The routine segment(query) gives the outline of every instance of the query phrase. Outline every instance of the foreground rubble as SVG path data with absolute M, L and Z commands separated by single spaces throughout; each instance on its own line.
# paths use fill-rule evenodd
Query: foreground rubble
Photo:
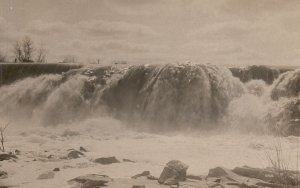
M 69 179 L 66 183 L 73 188 L 97 188 L 101 187 L 116 188 L 164 188 L 168 187 L 173 188 L 264 188 L 262 187 L 271 188 L 278 188 L 295 187 L 300 184 L 299 177 L 299 171 L 280 170 L 271 168 L 266 168 L 262 169 L 249 167 L 250 166 L 237 167 L 233 169 L 228 169 L 224 167 L 217 167 L 209 170 L 208 174 L 205 176 L 191 175 L 187 172 L 189 166 L 186 164 L 178 160 L 170 160 L 163 168 L 159 177 L 153 176 L 150 171 L 144 171 L 129 178 L 112 178 L 104 174 L 86 174 Z M 40 181 L 51 181 L 54 177 L 55 173 L 50 171 L 39 175 L 37 178 Z M 1 179 L 5 180 L 7 177 L 13 175 L 8 172 L 1 171 Z M 116 160 L 116 157 L 109 157 L 105 158 L 98 158 L 101 159 L 112 159 Z M 113 163 L 105 163 L 102 165 L 106 166 Z M 0 187 L 10 187 L 6 185 L 0 185 Z M 55 171 L 59 173 L 59 170 Z
M 136 188 L 162 188 L 166 187 L 177 188 L 250 188 L 258 188 L 262 187 L 275 188 L 296 187 L 300 183 L 297 179 L 298 172 L 292 171 L 278 172 L 271 168 L 261 169 L 257 168 L 253 168 L 246 166 L 233 168 L 233 170 L 222 167 L 217 167 L 209 170 L 208 175 L 204 177 L 192 175 L 186 175 L 188 166 L 180 161 L 174 160 L 167 163 L 162 172 L 159 178 L 148 178 L 152 176 L 150 171 L 145 171 L 132 177 L 131 179 L 120 178 L 112 179 L 107 176 L 92 174 L 78 177 L 69 181 L 70 184 L 76 182 L 78 187 L 85 188 L 92 188 L 104 186 L 104 187 L 117 188 L 121 187 Z

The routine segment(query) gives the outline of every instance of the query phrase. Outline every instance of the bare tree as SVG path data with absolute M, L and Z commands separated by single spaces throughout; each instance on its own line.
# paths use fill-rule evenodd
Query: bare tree
M 16 60 L 19 62 L 23 62 L 24 56 L 22 49 L 21 43 L 18 41 L 16 41 L 13 48 L 13 52 Z
M 45 63 L 46 61 L 46 48 L 45 50 L 44 46 L 42 42 L 37 50 L 37 54 L 36 61 L 38 63 Z
M 2 147 L 2 149 L 0 146 L 0 150 L 3 152 L 5 152 L 4 141 L 5 143 L 5 134 L 4 134 L 7 127 L 8 127 L 9 123 L 8 123 L 4 126 L 0 127 L 0 133 L 1 139 L 0 137 L 1 141 L 0 139 Z
M 23 40 L 22 45 L 22 47 L 24 55 L 23 62 L 33 62 L 32 58 L 34 49 L 33 44 L 33 42 L 30 37 L 26 36 Z

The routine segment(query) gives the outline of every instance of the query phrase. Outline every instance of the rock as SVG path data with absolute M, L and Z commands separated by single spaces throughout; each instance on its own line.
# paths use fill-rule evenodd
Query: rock
M 164 185 L 171 185 L 169 186 L 176 185 L 174 186 L 179 187 L 179 179 L 178 179 L 175 177 L 170 177 L 172 178 L 167 178 L 169 179 L 165 180 Z
M 219 183 L 221 183 L 221 178 L 216 178 L 214 181 L 214 182 Z
M 134 186 L 132 185 L 139 186 L 144 186 L 147 188 L 169 188 L 172 186 L 175 188 L 178 188 L 178 185 L 169 185 L 158 184 L 158 182 L 157 181 L 153 181 L 146 179 L 141 179 L 121 178 L 116 178 L 111 182 L 107 183 L 107 187 L 110 188 L 131 188 Z M 183 182 L 180 182 L 179 185 L 180 188 L 208 188 L 205 181 L 187 181 Z M 228 188 L 235 188 L 233 187 L 225 187 Z M 234 187 L 237 188 L 239 187 Z
M 146 188 L 146 186 L 144 185 L 133 185 L 132 188 Z
M 247 167 L 249 166 L 245 166 L 241 167 L 237 167 L 232 170 L 235 173 L 239 175 L 247 177 L 252 178 L 260 179 L 265 181 L 269 181 L 273 179 L 274 179 L 274 174 L 269 170 L 265 170 L 257 168 Z
M 68 181 L 71 184 L 76 183 L 80 184 L 80 187 L 83 188 L 93 188 L 97 187 L 104 186 L 107 185 L 105 184 L 112 181 L 112 179 L 107 176 L 103 175 L 93 174 L 87 174 L 89 175 L 80 176 Z
M 123 159 L 123 162 L 128 162 L 135 163 L 135 161 L 128 159 Z
M 15 153 L 16 155 L 20 155 L 21 151 L 17 149 L 16 148 Z
M 0 161 L 8 160 L 12 159 L 16 159 L 18 158 L 14 155 L 10 153 L 9 154 L 5 153 L 1 153 L 3 154 L 0 154 Z
M 211 169 L 209 170 L 208 177 L 217 177 L 226 176 L 232 173 L 231 170 L 221 167 L 217 167 L 213 169 Z
M 279 176 L 278 174 L 279 174 L 276 170 L 272 168 L 267 168 L 263 169 L 248 167 L 249 166 L 245 166 L 241 167 L 237 167 L 232 171 L 239 175 L 250 178 L 253 178 L 265 181 L 259 183 L 262 184 L 265 182 L 276 182 L 280 184 L 281 184 L 280 179 L 284 179 L 290 186 L 295 186 L 299 184 L 300 182 L 297 178 L 298 173 L 296 171 L 284 170 L 284 172 L 280 173 L 283 175 Z
M 82 152 L 87 152 L 87 150 L 83 147 L 82 146 L 78 149 Z
M 271 68 L 266 66 L 260 65 L 254 65 L 243 68 L 238 68 L 234 67 L 230 68 L 230 72 L 231 71 L 233 76 L 236 77 L 237 77 L 244 83 L 245 83 L 251 80 L 262 80 L 268 84 L 268 85 L 272 84 L 275 79 L 277 79 L 280 74 L 280 70 L 276 68 Z
M 274 188 L 282 188 L 284 187 L 282 183 L 277 182 L 275 181 L 279 179 L 278 178 L 273 176 L 270 172 L 264 172 L 265 169 L 252 168 L 250 167 L 244 166 L 246 167 L 238 167 L 233 170 L 230 170 L 222 167 L 218 167 L 213 169 L 210 169 L 209 173 L 206 179 L 207 185 L 210 187 L 220 187 L 224 188 L 228 187 L 251 188 L 265 187 Z M 290 184 L 290 182 L 287 184 L 283 184 L 289 187 L 296 186 L 295 182 Z M 266 179 L 265 179 L 261 177 L 266 177 Z M 269 179 L 273 177 L 273 180 Z
M 179 177 L 179 173 L 176 171 L 168 167 L 164 167 L 163 171 L 160 176 L 158 180 L 158 181 L 160 184 L 164 184 L 165 183 L 167 179 L 175 177 Z
M 263 182 L 259 182 L 254 185 L 256 185 L 260 187 L 276 188 L 284 188 L 285 186 L 283 185 L 276 184 L 274 183 Z M 291 186 L 286 186 L 287 187 L 293 187 Z
M 47 156 L 48 159 L 53 159 L 54 157 L 54 155 L 50 154 L 52 155 Z
M 208 177 L 212 177 L 216 178 L 225 177 L 230 180 L 232 181 L 241 182 L 245 181 L 245 178 L 240 176 L 233 172 L 229 169 L 222 167 L 217 167 L 213 169 L 211 169 L 209 170 Z
M 158 180 L 158 178 L 154 176 L 150 175 L 148 175 L 147 178 L 149 180 Z
M 54 172 L 47 172 L 45 173 L 44 173 L 38 176 L 37 179 L 41 180 L 46 179 L 53 179 L 55 175 Z
M 120 161 L 115 158 L 117 157 L 112 156 L 114 157 L 106 157 L 98 158 L 94 160 L 95 163 L 99 163 L 105 165 L 111 164 L 114 163 L 120 163 Z
M 204 179 L 205 178 L 199 175 L 194 175 L 190 174 L 185 177 L 188 179 L 195 180 L 199 180 L 200 181 Z
M 3 171 L 0 171 L 0 179 L 4 179 L 8 177 L 8 176 L 7 172 Z
M 145 171 L 141 173 L 131 177 L 133 178 L 131 179 L 136 179 L 140 177 L 145 177 L 150 176 L 150 171 Z
M 160 184 L 164 184 L 171 185 L 171 183 L 177 184 L 180 181 L 184 181 L 186 178 L 186 172 L 188 168 L 188 166 L 180 161 L 176 160 L 175 160 L 168 162 L 164 168 L 158 180 L 158 181 Z
M 61 170 L 59 168 L 55 168 L 54 167 L 53 171 L 57 172 Z
M 242 184 L 246 181 L 245 179 L 241 178 L 240 177 L 240 176 L 236 174 L 229 169 L 222 167 L 217 167 L 213 169 L 210 169 L 207 177 L 206 180 L 209 187 L 218 187 L 222 188 L 226 187 L 230 184 L 233 183 L 237 183 L 238 185 L 242 185 L 244 186 L 239 186 L 237 187 L 244 188 L 251 188 L 247 186 L 248 184 Z
M 81 152 L 76 150 L 71 150 L 68 154 L 67 158 L 68 157 L 70 159 L 76 159 L 82 157 L 80 156 L 84 156 L 85 155 Z

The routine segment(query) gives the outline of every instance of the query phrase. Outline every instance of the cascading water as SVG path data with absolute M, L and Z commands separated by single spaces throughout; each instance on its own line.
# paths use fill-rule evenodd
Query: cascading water
M 116 83 L 104 91 L 103 99 L 108 106 L 113 107 L 120 117 L 140 122 L 141 121 L 158 125 L 160 130 L 164 128 L 186 128 L 190 125 L 204 128 L 216 123 L 223 115 L 231 99 L 240 95 L 243 93 L 243 88 L 241 83 L 236 78 L 232 77 L 230 72 L 226 68 L 207 65 L 195 65 L 184 64 L 180 65 L 150 66 L 138 66 L 130 68 L 124 76 Z
M 282 74 L 276 81 L 272 86 L 272 88 L 271 95 L 272 99 L 277 100 L 281 97 L 289 97 L 287 98 L 294 97 L 299 97 L 300 91 L 300 69 Z
M 27 120 L 33 117 L 34 111 L 41 105 L 42 105 L 52 91 L 62 83 L 62 75 L 43 75 L 35 78 L 27 78 L 12 84 L 0 87 L 0 94 L 1 92 L 0 101 L 0 107 L 1 105 L 0 112 L 2 118 L 7 118 L 17 120 Z
M 270 97 L 275 100 L 272 110 L 267 116 L 267 120 L 272 130 L 280 134 L 287 135 L 295 135 L 300 136 L 300 69 L 285 73 L 281 75 L 271 87 Z
M 298 131 L 300 124 L 300 92 L 300 69 L 282 74 L 272 85 L 268 86 L 261 81 L 253 80 L 245 84 L 246 90 L 247 90 L 246 94 L 232 101 L 229 106 L 228 111 L 228 116 L 226 116 L 227 121 L 229 120 L 228 124 L 238 129 L 249 131 L 273 133 L 280 135 L 299 135 L 300 131 Z
M 96 103 L 99 96 L 97 95 L 112 73 L 110 73 L 111 69 L 110 67 L 102 67 L 100 68 L 95 68 L 91 73 L 91 70 L 87 69 L 72 70 L 65 74 L 49 74 L 31 78 L 31 77 L 20 80 L 8 85 L 0 86 L 0 117 L 9 121 L 17 121 L 45 125 L 57 125 L 57 124 L 83 120 L 88 117 L 93 115 L 94 111 L 101 109 Z
M 292 170 L 298 170 L 298 148 L 299 138 L 293 137 L 299 133 L 300 106 L 299 93 L 299 70 L 290 71 L 283 74 L 270 85 L 264 80 L 250 80 L 244 83 L 238 77 L 234 77 L 228 68 L 214 65 L 174 64 L 166 65 L 138 65 L 127 67 L 114 66 L 96 67 L 83 67 L 62 73 L 35 75 L 24 78 L 10 76 L 9 82 L 3 81 L 0 87 L 0 127 L 10 121 L 5 137 L 5 145 L 8 152 L 20 151 L 16 162 L 1 163 L 1 170 L 9 171 L 8 184 L 24 187 L 44 187 L 45 180 L 35 179 L 45 172 L 52 172 L 53 168 L 60 167 L 63 173 L 56 172 L 48 187 L 69 187 L 68 180 L 78 175 L 101 172 L 117 180 L 129 177 L 146 169 L 155 176 L 159 176 L 165 163 L 174 158 L 184 162 L 190 166 L 188 173 L 206 175 L 209 169 L 218 166 L 229 168 L 246 165 L 260 168 L 270 166 L 269 157 L 277 156 L 273 144 L 279 142 L 284 155 L 279 158 L 283 161 L 288 161 Z M 94 158 L 114 156 L 119 159 L 131 159 L 134 163 L 121 162 L 113 165 L 95 165 Z M 89 151 L 79 158 L 66 160 L 70 152 L 81 148 L 81 146 Z
M 223 127 L 234 127 L 234 129 L 249 130 L 260 132 L 264 130 L 275 130 L 271 123 L 279 116 L 289 120 L 299 119 L 299 70 L 284 73 L 270 86 L 259 80 L 253 80 L 244 84 L 237 78 L 233 77 L 229 69 L 220 66 L 208 65 L 180 64 L 168 64 L 166 65 L 146 65 L 132 66 L 128 68 L 115 68 L 111 67 L 85 68 L 72 70 L 64 74 L 52 74 L 19 80 L 11 84 L 0 87 L 0 112 L 1 118 L 10 118 L 15 121 L 19 120 L 44 125 L 54 125 L 109 115 L 135 126 L 144 126 L 152 130 L 174 130 L 192 128 L 211 129 L 219 125 Z M 293 112 L 287 113 L 279 112 L 287 109 Z
M 244 86 L 245 90 L 245 94 L 231 101 L 227 111 L 227 115 L 224 117 L 226 125 L 227 123 L 231 128 L 235 130 L 239 130 L 247 132 L 253 132 L 260 133 L 265 132 L 267 128 L 265 125 L 264 118 L 268 110 L 268 106 L 271 102 L 267 94 L 268 92 L 268 87 L 263 80 L 253 80 L 248 82 Z

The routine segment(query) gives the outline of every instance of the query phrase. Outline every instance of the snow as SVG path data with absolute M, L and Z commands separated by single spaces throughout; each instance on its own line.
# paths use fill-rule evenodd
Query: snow
M 16 161 L 4 161 L 0 162 L 1 170 L 8 171 L 8 178 L 1 181 L 7 185 L 13 185 L 23 187 L 35 187 L 39 188 L 54 187 L 71 187 L 67 181 L 78 176 L 92 173 L 109 175 L 112 178 L 129 178 L 134 175 L 149 170 L 153 176 L 159 176 L 165 164 L 172 159 L 180 160 L 189 165 L 188 174 L 192 174 L 203 175 L 207 174 L 209 169 L 218 166 L 222 166 L 230 168 L 245 165 L 256 167 L 265 167 L 269 165 L 265 154 L 273 151 L 273 147 L 277 142 L 279 138 L 268 136 L 264 135 L 246 134 L 229 131 L 220 133 L 214 132 L 204 132 L 184 133 L 168 135 L 161 135 L 143 132 L 135 130 L 130 130 L 120 122 L 116 120 L 102 118 L 100 119 L 90 119 L 83 122 L 79 122 L 68 125 L 60 125 L 56 127 L 42 127 L 40 126 L 32 127 L 17 125 L 10 125 L 7 134 L 7 142 L 5 143 L 7 150 L 13 152 L 17 148 L 21 153 Z M 297 144 L 298 138 L 293 137 L 280 138 L 280 141 L 290 161 L 291 167 L 296 169 L 296 160 Z M 79 150 L 80 145 L 88 150 L 83 158 L 75 159 L 61 159 L 68 154 L 68 149 L 75 149 Z M 101 157 L 108 157 L 114 156 L 121 161 L 120 163 L 108 165 L 94 164 L 93 159 Z M 56 172 L 53 179 L 38 180 L 37 177 L 41 174 L 53 171 L 54 168 L 60 168 L 60 172 Z M 71 130 L 81 134 L 62 134 L 67 130 Z M 135 163 L 122 162 L 122 161 L 123 158 L 135 161 Z M 54 156 L 49 159 L 50 154 Z

